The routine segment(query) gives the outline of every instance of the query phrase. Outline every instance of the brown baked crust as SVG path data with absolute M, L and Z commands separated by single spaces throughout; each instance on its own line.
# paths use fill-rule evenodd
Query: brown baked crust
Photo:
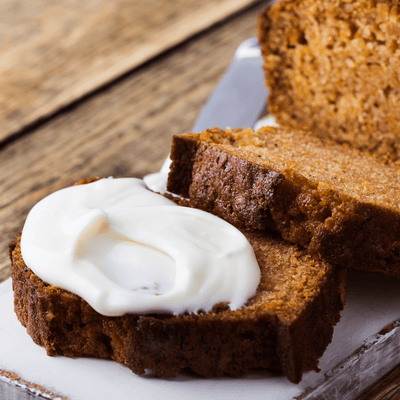
M 260 14 L 258 20 L 258 35 L 263 54 L 266 83 L 270 91 L 269 100 L 269 110 L 279 124 L 296 129 L 310 130 L 319 137 L 327 137 L 369 152 L 385 160 L 400 161 L 400 44 L 399 40 L 400 10 L 397 1 L 379 0 L 361 0 L 351 1 L 329 0 L 280 0 Z
M 287 240 L 306 247 L 309 253 L 334 264 L 372 271 L 378 271 L 395 276 L 400 276 L 400 170 L 393 166 L 386 165 L 353 149 L 349 149 L 326 140 L 322 140 L 304 132 L 297 132 L 287 128 L 273 128 L 269 127 L 255 132 L 250 129 L 225 130 L 211 129 L 200 134 L 187 134 L 174 136 L 171 155 L 172 163 L 169 177 L 168 190 L 190 199 L 194 206 L 215 214 L 236 225 L 252 229 L 264 229 L 272 226 Z M 190 158 L 183 158 L 183 154 L 191 154 Z
M 26 266 L 21 255 L 19 234 L 10 244 L 15 311 L 18 318 L 36 344 L 43 346 L 49 355 L 63 355 L 71 357 L 90 356 L 115 360 L 126 365 L 136 374 L 144 374 L 146 369 L 154 370 L 160 377 L 174 377 L 183 369 L 187 368 L 205 377 L 244 374 L 255 368 L 267 368 L 281 371 L 293 382 L 299 382 L 304 371 L 317 369 L 318 360 L 331 340 L 334 326 L 339 320 L 344 303 L 345 272 L 328 264 L 316 261 L 297 247 L 265 233 L 244 231 L 253 247 L 262 272 L 262 279 L 256 295 L 241 309 L 234 311 L 221 308 L 208 313 L 177 315 L 126 315 L 119 317 L 107 317 L 99 314 L 81 298 L 69 292 L 45 283 Z

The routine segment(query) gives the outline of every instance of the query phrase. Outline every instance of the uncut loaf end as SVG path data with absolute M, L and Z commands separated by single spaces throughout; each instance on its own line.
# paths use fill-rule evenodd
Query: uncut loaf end
M 400 162 L 400 6 L 397 1 L 381 0 L 362 0 L 350 1 L 328 0 L 280 0 L 265 10 L 258 18 L 258 35 L 263 54 L 266 83 L 270 91 L 269 110 L 279 124 L 297 129 L 310 130 L 316 135 L 329 138 L 373 154 L 383 160 Z
M 377 271 L 400 277 L 400 170 L 394 166 L 386 165 L 373 158 L 330 141 L 321 139 L 308 133 L 281 127 L 275 128 L 270 127 L 254 131 L 250 129 L 222 130 L 216 128 L 205 131 L 200 134 L 185 134 L 174 136 L 171 154 L 172 163 L 168 183 L 168 190 L 189 199 L 194 206 L 213 213 L 238 226 L 261 230 L 272 228 L 278 231 L 285 240 L 305 246 L 311 254 L 335 264 L 371 271 Z

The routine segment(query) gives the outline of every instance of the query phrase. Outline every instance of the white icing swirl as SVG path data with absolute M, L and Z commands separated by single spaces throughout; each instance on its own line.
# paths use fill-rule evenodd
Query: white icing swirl
M 27 266 L 38 276 L 46 282 L 74 293 L 86 300 L 95 310 L 104 315 L 115 316 L 131 313 L 174 313 L 209 311 L 216 303 L 227 302 L 232 310 L 239 308 L 255 294 L 260 278 L 260 271 L 251 246 L 241 232 L 226 222 L 208 213 L 199 210 L 178 206 L 164 197 L 148 190 L 141 180 L 130 178 L 112 179 L 108 178 L 88 184 L 70 187 L 51 194 L 33 207 L 26 220 L 21 240 L 22 255 Z

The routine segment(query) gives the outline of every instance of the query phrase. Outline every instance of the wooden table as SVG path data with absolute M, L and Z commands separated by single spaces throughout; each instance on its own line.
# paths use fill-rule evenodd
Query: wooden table
M 29 2 L 4 0 L 0 17 L 0 182 L 0 282 L 11 276 L 6 244 L 21 229 L 28 211 L 38 201 L 50 193 L 85 177 L 128 176 L 140 177 L 158 170 L 169 151 L 170 139 L 173 134 L 190 131 L 200 109 L 232 59 L 235 49 L 243 40 L 256 35 L 256 15 L 267 5 L 267 1 L 247 0 L 138 0 L 133 2 L 96 0 L 78 1 L 33 0 Z M 400 398 L 400 366 L 360 399 L 367 400 Z

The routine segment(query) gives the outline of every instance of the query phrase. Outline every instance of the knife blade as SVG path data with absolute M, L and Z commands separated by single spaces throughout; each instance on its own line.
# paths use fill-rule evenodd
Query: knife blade
M 227 127 L 236 128 L 248 126 L 253 127 L 265 109 L 268 93 L 264 84 L 263 61 L 260 48 L 257 42 L 257 38 L 250 38 L 239 45 L 227 70 L 213 91 L 201 110 L 191 132 L 199 132 L 217 126 L 223 129 Z M 162 193 L 166 191 L 167 178 L 171 161 L 169 155 L 159 172 L 145 176 L 143 180 L 150 189 Z
M 235 128 L 241 128 L 247 126 L 252 127 L 261 115 L 265 108 L 268 94 L 268 91 L 264 84 L 263 61 L 258 43 L 256 38 L 250 38 L 239 45 L 236 51 L 233 59 L 226 72 L 214 90 L 202 109 L 193 127 L 193 132 L 200 132 L 206 129 L 217 126 L 224 130 L 226 127 Z

